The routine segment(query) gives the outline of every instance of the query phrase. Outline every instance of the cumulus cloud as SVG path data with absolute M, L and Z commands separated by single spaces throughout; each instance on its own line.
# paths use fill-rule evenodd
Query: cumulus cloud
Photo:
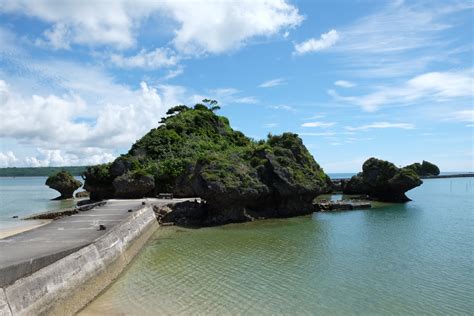
M 298 55 L 302 55 L 308 53 L 315 52 L 327 49 L 331 47 L 337 43 L 340 37 L 337 31 L 333 29 L 326 33 L 321 34 L 320 39 L 312 38 L 303 42 L 294 45 L 294 54 Z
M 122 148 L 127 148 L 150 129 L 157 126 L 160 119 L 166 112 L 168 108 L 178 103 L 177 98 L 176 88 L 172 86 L 151 87 L 145 82 L 141 83 L 140 89 L 124 91 L 125 97 L 123 103 L 108 103 L 94 115 L 90 116 L 90 107 L 79 95 L 67 94 L 61 96 L 51 95 L 43 96 L 37 95 L 27 96 L 17 93 L 4 81 L 0 79 L 0 111 L 9 120 L 4 120 L 0 126 L 0 137 L 9 137 L 25 144 L 38 147 L 39 155 L 43 158 L 31 157 L 23 162 L 27 165 L 40 166 L 54 164 L 63 165 L 68 163 L 85 164 L 106 161 L 110 160 L 116 150 Z M 3 154 L 0 159 L 4 161 L 15 162 L 10 155 Z M 129 98 L 130 93 L 133 97 Z
M 88 148 L 72 151 L 66 151 L 58 149 L 47 149 L 37 148 L 37 156 L 27 156 L 19 163 L 23 166 L 36 167 L 60 166 L 83 165 L 93 165 L 110 162 L 115 159 L 115 155 L 104 151 L 98 148 Z M 16 161 L 15 165 L 18 164 Z
M 335 100 L 351 103 L 360 106 L 364 110 L 370 112 L 378 110 L 381 106 L 388 105 L 404 105 L 424 99 L 439 102 L 451 101 L 459 98 L 472 97 L 474 94 L 474 80 L 472 70 L 466 71 L 440 72 L 432 72 L 423 74 L 415 77 L 398 85 L 377 87 L 374 92 L 365 95 L 355 96 L 342 96 L 333 90 L 329 90 L 328 94 L 332 96 Z
M 335 85 L 340 87 L 349 88 L 356 86 L 356 84 L 352 82 L 344 80 L 337 80 L 339 81 L 335 81 L 334 84 Z
M 297 8 L 283 0 L 265 1 L 243 0 L 239 1 L 170 1 L 166 3 L 166 10 L 173 19 L 180 25 L 176 31 L 176 36 L 173 41 L 176 48 L 182 52 L 194 54 L 199 53 L 220 53 L 238 48 L 250 39 L 259 36 L 270 36 L 278 33 L 288 28 L 296 27 L 302 22 L 303 18 L 299 13 Z
M 375 123 L 354 127 L 349 126 L 345 127 L 347 130 L 352 131 L 364 131 L 374 129 L 386 129 L 390 128 L 401 129 L 409 130 L 415 128 L 415 125 L 410 123 L 401 123 L 379 122 L 375 122 Z
M 160 27 L 158 18 L 167 17 L 176 23 L 172 24 L 174 35 L 173 44 L 180 52 L 188 54 L 219 53 L 238 48 L 254 37 L 261 36 L 271 36 L 301 24 L 303 18 L 295 7 L 284 0 L 254 1 L 250 0 L 232 1 L 133 1 L 127 0 L 105 1 L 71 1 L 63 2 L 43 0 L 34 1 L 22 0 L 16 1 L 0 0 L 0 13 L 17 13 L 40 19 L 51 25 L 44 33 L 42 43 L 48 43 L 54 48 L 68 48 L 71 44 L 110 45 L 118 49 L 129 48 L 135 45 L 137 32 L 145 19 L 150 18 L 155 27 Z
M 177 64 L 179 59 L 176 55 L 171 49 L 163 48 L 156 48 L 155 50 L 149 51 L 144 49 L 135 55 L 126 57 L 120 54 L 112 54 L 109 59 L 117 66 L 125 68 L 142 68 L 152 70 L 161 68 L 166 67 L 171 67 Z
M 302 124 L 301 126 L 304 127 L 320 127 L 324 128 L 333 126 L 337 123 L 333 122 L 321 122 L 315 121 L 317 122 L 307 122 Z
M 257 87 L 264 88 L 269 88 L 281 85 L 286 84 L 286 83 L 285 79 L 281 78 L 277 78 L 275 79 L 269 80 L 262 83 Z
M 3 167 L 8 167 L 15 166 L 18 161 L 17 157 L 16 157 L 12 151 L 8 151 L 4 153 L 2 152 L 0 152 L 0 167 L 5 168 Z

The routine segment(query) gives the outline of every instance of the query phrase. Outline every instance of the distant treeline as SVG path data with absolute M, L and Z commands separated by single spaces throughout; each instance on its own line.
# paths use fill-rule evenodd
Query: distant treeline
M 65 166 L 63 167 L 16 167 L 0 168 L 0 177 L 12 177 L 35 176 L 48 176 L 63 170 L 70 172 L 74 176 L 80 176 L 84 171 L 87 166 Z

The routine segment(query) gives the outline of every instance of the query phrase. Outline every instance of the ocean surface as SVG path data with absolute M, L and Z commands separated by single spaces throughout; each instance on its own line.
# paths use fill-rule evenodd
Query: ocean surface
M 82 315 L 150 315 L 169 314 L 202 315 L 246 314 L 257 315 L 299 315 L 308 314 L 331 315 L 360 314 L 382 315 L 397 314 L 474 315 L 474 205 L 473 178 L 423 180 L 425 184 L 407 193 L 414 201 L 404 204 L 390 204 L 376 209 L 330 213 L 316 213 L 311 216 L 287 219 L 268 220 L 195 230 L 171 227 L 161 227 L 122 276 L 100 296 L 83 310 Z
M 25 225 L 25 222 L 20 219 L 12 219 L 13 215 L 21 217 L 41 212 L 71 207 L 75 205 L 74 199 L 58 201 L 50 200 L 61 195 L 56 191 L 46 186 L 45 183 L 47 177 L 0 177 L 0 230 L 13 228 Z M 75 178 L 83 182 L 79 176 Z

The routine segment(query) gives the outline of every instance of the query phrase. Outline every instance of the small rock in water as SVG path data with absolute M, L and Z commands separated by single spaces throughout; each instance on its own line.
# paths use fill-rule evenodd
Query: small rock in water
M 101 224 L 99 226 L 99 230 L 102 231 L 102 230 L 106 230 L 106 226 Z
M 16 215 L 12 216 L 12 218 L 19 218 L 17 217 L 19 216 Z
M 143 205 L 145 205 L 147 203 L 143 201 L 142 204 Z
M 131 209 L 129 209 L 128 212 L 133 212 L 133 210 Z

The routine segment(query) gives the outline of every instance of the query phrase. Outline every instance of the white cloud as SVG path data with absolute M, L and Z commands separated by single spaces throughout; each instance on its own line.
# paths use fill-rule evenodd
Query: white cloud
M 462 122 L 473 122 L 474 124 L 474 110 L 472 109 L 468 109 L 466 110 L 462 110 L 453 112 L 448 118 L 450 120 Z
M 376 122 L 371 124 L 354 127 L 349 126 L 345 127 L 347 130 L 352 131 L 362 131 L 374 129 L 385 129 L 389 128 L 402 129 L 408 130 L 413 129 L 415 128 L 414 124 L 406 123 L 400 123 L 380 122 Z
M 333 126 L 337 123 L 333 122 L 307 122 L 300 125 L 303 127 L 320 127 L 324 128 Z
M 36 146 L 41 157 L 32 157 L 22 162 L 27 165 L 73 164 L 87 164 L 92 162 L 109 160 L 116 155 L 116 150 L 127 148 L 150 129 L 157 126 L 160 119 L 169 107 L 178 104 L 177 97 L 182 97 L 179 87 L 167 86 L 150 87 L 143 81 L 139 90 L 128 90 L 123 92 L 124 99 L 119 103 L 109 103 L 96 111 L 90 111 L 91 107 L 80 96 L 73 94 L 66 94 L 62 96 L 51 95 L 45 96 L 36 95 L 28 96 L 18 94 L 4 81 L 0 79 L 0 111 L 9 120 L 4 120 L 0 126 L 0 138 L 9 137 L 24 145 Z M 2 160 L 7 159 L 2 156 Z
M 273 128 L 278 126 L 278 123 L 267 123 L 263 125 L 265 126 L 263 127 L 268 128 Z
M 7 151 L 6 153 L 0 152 L 0 167 L 5 168 L 3 167 L 8 167 L 15 166 L 18 161 L 18 160 L 12 151 Z
M 304 120 L 309 120 L 320 119 L 325 117 L 325 115 L 321 114 L 318 114 L 314 115 L 310 117 L 304 118 Z
M 173 44 L 180 52 L 188 54 L 213 53 L 220 53 L 238 48 L 254 37 L 273 35 L 299 25 L 304 18 L 298 13 L 297 8 L 283 0 L 255 1 L 250 0 L 232 1 L 219 0 L 215 1 L 131 1 L 127 0 L 105 1 L 71 1 L 63 2 L 43 0 L 32 1 L 24 0 L 14 1 L 0 0 L 0 13 L 17 13 L 40 19 L 52 26 L 44 32 L 43 43 L 47 42 L 54 48 L 68 48 L 70 44 L 109 45 L 120 49 L 133 47 L 141 25 L 146 19 L 156 27 L 161 27 L 160 23 L 171 25 L 174 35 Z M 163 17 L 171 19 L 173 23 Z
M 0 25 L 0 54 L 17 55 L 22 54 L 24 50 L 20 47 L 21 39 L 17 38 L 13 32 L 6 28 Z M 0 57 L 4 57 L 2 56 L 0 55 Z
M 285 79 L 281 78 L 277 78 L 275 79 L 271 79 L 273 80 L 266 81 L 260 84 L 258 87 L 263 88 L 269 88 L 281 85 L 286 84 L 286 83 Z
M 243 96 L 240 90 L 233 88 L 219 88 L 210 90 L 210 97 L 219 101 L 219 103 L 226 105 L 227 104 L 237 103 L 242 104 L 255 104 L 259 102 L 255 97 L 251 96 Z M 195 101 L 200 102 L 204 97 L 202 96 L 196 96 Z
M 297 134 L 304 136 L 333 136 L 337 134 L 333 132 L 315 132 L 317 133 L 309 132 L 302 132 Z
M 112 54 L 109 59 L 116 65 L 120 67 L 127 68 L 141 68 L 146 69 L 153 70 L 165 67 L 170 67 L 174 66 L 178 63 L 179 59 L 176 55 L 171 49 L 165 48 L 157 48 L 152 51 L 148 51 L 143 49 L 137 54 L 133 56 L 126 57 L 120 54 Z
M 279 110 L 291 111 L 295 111 L 295 110 L 292 106 L 286 105 L 282 104 L 284 105 L 279 105 L 269 106 L 270 109 Z
M 176 77 L 184 73 L 184 67 L 180 66 L 179 65 L 176 69 L 172 69 L 168 71 L 168 72 L 164 77 L 163 79 L 166 80 L 168 80 Z
M 452 35 L 444 31 L 461 25 L 465 22 L 469 23 L 468 13 L 461 19 L 454 19 L 450 14 L 474 8 L 472 4 L 464 1 L 452 2 L 419 2 L 411 3 L 403 2 L 391 3 L 345 27 L 337 28 L 341 39 L 331 51 L 338 54 L 338 65 L 354 75 L 368 77 L 391 77 L 411 75 L 425 71 L 433 63 L 445 62 L 456 63 L 456 54 L 468 52 L 471 48 L 462 48 L 458 46 L 458 42 L 453 40 Z
M 333 90 L 329 90 L 328 94 L 332 96 L 335 100 L 351 103 L 362 107 L 363 110 L 370 112 L 378 110 L 381 106 L 390 104 L 401 105 L 406 105 L 424 99 L 436 102 L 443 102 L 465 97 L 472 97 L 474 94 L 474 85 L 473 70 L 466 71 L 440 72 L 432 72 L 423 74 L 415 77 L 399 85 L 378 87 L 375 92 L 359 96 L 342 96 Z
M 54 49 L 70 49 L 70 42 L 71 32 L 65 24 L 61 23 L 56 23 L 58 24 L 53 25 L 52 29 L 48 29 L 43 33 L 46 40 L 39 38 L 35 41 L 36 45 L 41 46 L 50 46 Z
M 356 86 L 356 84 L 352 82 L 344 80 L 337 80 L 339 81 L 335 81 L 334 84 L 335 85 L 340 87 L 349 88 Z
M 27 156 L 19 164 L 23 166 L 37 167 L 60 166 L 94 165 L 113 161 L 117 156 L 97 148 L 87 148 L 83 149 L 78 152 L 67 152 L 57 149 L 47 149 L 37 148 L 37 156 Z M 18 165 L 17 161 L 14 166 Z
M 329 48 L 336 44 L 340 37 L 337 31 L 333 29 L 326 33 L 321 34 L 319 39 L 312 38 L 308 40 L 301 43 L 294 44 L 294 50 L 295 48 L 294 54 L 298 55 L 302 55 L 307 53 L 321 51 Z
M 259 36 L 268 36 L 276 34 L 283 30 L 297 26 L 302 22 L 303 18 L 298 12 L 297 8 L 283 0 L 265 1 L 242 0 L 240 1 L 171 1 L 166 4 L 170 16 L 179 24 L 174 41 L 175 47 L 182 52 L 194 54 L 207 52 L 212 53 L 220 53 L 238 48 L 251 38 Z

